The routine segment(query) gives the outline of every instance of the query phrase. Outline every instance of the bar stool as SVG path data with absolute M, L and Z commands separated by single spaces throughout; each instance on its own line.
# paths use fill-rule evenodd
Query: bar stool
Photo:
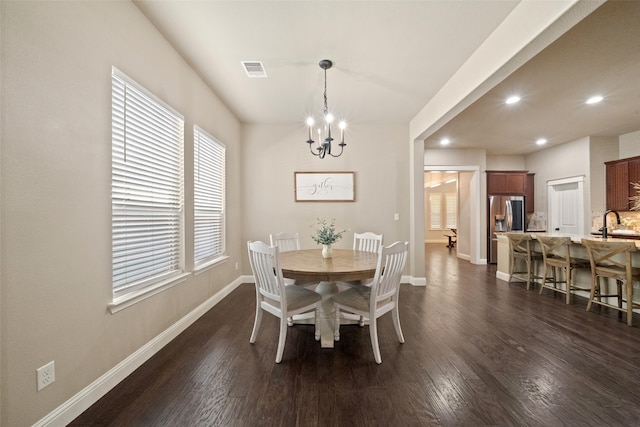
M 545 288 L 558 292 L 566 294 L 566 304 L 570 304 L 571 291 L 577 290 L 586 291 L 590 291 L 590 288 L 585 288 L 577 287 L 572 279 L 573 277 L 573 270 L 577 268 L 590 268 L 590 260 L 571 257 L 570 249 L 572 242 L 570 237 L 535 236 L 539 243 L 543 257 L 543 276 L 539 293 L 541 294 Z M 564 289 L 557 286 L 563 283 L 565 284 Z M 552 275 L 548 276 L 550 267 L 552 271 Z
M 541 279 L 541 277 L 536 275 L 538 263 L 543 261 L 542 253 L 531 250 L 532 235 L 527 233 L 510 232 L 505 233 L 509 241 L 510 260 L 509 277 L 508 282 L 512 282 L 513 276 L 517 274 L 516 278 L 526 281 L 528 291 L 531 285 L 537 279 Z M 525 263 L 526 271 L 515 271 L 515 265 L 517 260 L 521 260 Z M 526 279 L 522 276 L 526 274 Z
M 627 316 L 627 325 L 632 326 L 632 320 L 633 308 L 640 308 L 640 304 L 633 302 L 633 281 L 640 281 L 640 268 L 632 267 L 631 253 L 637 250 L 634 242 L 617 242 L 582 239 L 581 243 L 585 246 L 589 255 L 592 279 L 589 301 L 586 310 L 590 310 L 593 303 L 608 307 L 620 311 L 620 317 L 624 311 Z M 616 279 L 617 289 L 617 294 L 602 294 L 601 278 Z M 602 298 L 610 298 L 617 297 L 617 306 L 607 301 L 603 301 Z M 623 302 L 627 305 L 623 309 Z M 622 288 L 624 284 L 624 295 Z

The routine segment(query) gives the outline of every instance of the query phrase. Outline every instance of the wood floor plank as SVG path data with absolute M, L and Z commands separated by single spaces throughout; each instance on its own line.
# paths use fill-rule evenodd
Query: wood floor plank
M 586 313 L 586 299 L 575 296 L 568 306 L 556 293 L 526 290 L 524 283 L 508 283 L 495 279 L 495 265 L 475 266 L 454 256 L 455 252 L 439 245 L 426 245 L 426 287 L 402 286 L 400 294 L 400 316 L 406 343 L 399 344 L 389 315 L 378 320 L 382 365 L 375 364 L 367 326 L 342 325 L 340 340 L 333 349 L 322 349 L 314 338 L 312 325 L 289 327 L 282 364 L 274 364 L 278 334 L 278 320 L 266 313 L 256 344 L 249 344 L 255 306 L 254 285 L 243 284 L 70 424 L 74 426 L 391 426 L 525 425 L 532 426 L 639 426 L 640 420 L 640 328 L 627 326 L 613 311 L 598 307 Z

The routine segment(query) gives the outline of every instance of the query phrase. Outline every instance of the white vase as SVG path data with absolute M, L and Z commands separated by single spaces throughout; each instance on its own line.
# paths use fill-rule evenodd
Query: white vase
M 326 245 L 323 244 L 322 253 L 323 258 L 332 258 L 332 248 L 330 244 Z

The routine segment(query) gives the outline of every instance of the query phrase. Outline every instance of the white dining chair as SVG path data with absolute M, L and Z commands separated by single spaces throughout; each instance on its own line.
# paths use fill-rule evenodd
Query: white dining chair
M 285 252 L 300 250 L 300 242 L 298 233 L 281 232 L 274 234 L 270 234 L 270 246 L 278 246 L 280 253 Z M 285 278 L 285 285 L 295 285 L 296 281 L 293 279 Z M 288 326 L 293 326 L 293 318 L 289 317 L 287 320 L 288 322 Z
M 365 232 L 363 233 L 354 233 L 353 250 L 357 250 L 369 252 L 377 253 L 379 249 L 382 245 L 383 239 L 383 234 L 376 234 L 372 232 Z
M 286 252 L 291 251 L 300 250 L 300 245 L 299 234 L 297 233 L 280 232 L 275 234 L 270 234 L 270 246 L 278 246 L 280 252 Z
M 287 318 L 303 313 L 315 312 L 315 324 L 317 324 L 317 316 L 319 305 L 322 299 L 321 295 L 315 292 L 299 286 L 285 286 L 284 280 L 279 261 L 279 252 L 277 246 L 269 246 L 265 243 L 260 241 L 253 242 L 249 241 L 248 246 L 249 259 L 254 277 L 256 290 L 256 310 L 254 326 L 250 339 L 250 343 L 255 343 L 261 323 L 263 310 L 281 319 L 279 337 L 275 363 L 281 363 L 287 334 Z M 315 339 L 320 340 L 319 332 L 316 327 Z
M 364 286 L 354 287 L 333 296 L 333 301 L 335 305 L 335 313 L 334 340 L 339 342 L 340 334 L 340 315 L 341 311 L 363 316 L 369 319 L 370 336 L 375 360 L 378 364 L 382 363 L 379 347 L 377 328 L 377 319 L 390 311 L 393 323 L 399 342 L 404 344 L 404 339 L 399 320 L 398 298 L 402 273 L 406 264 L 408 251 L 408 242 L 397 242 L 389 246 L 381 248 L 374 278 L 370 287 Z
M 378 253 L 383 244 L 383 234 L 378 234 L 371 232 L 365 232 L 361 233 L 354 233 L 353 250 L 357 250 L 374 253 Z M 361 285 L 370 286 L 371 280 L 369 279 L 364 281 L 346 282 L 350 285 Z M 361 316 L 359 320 L 359 325 L 364 327 L 365 321 L 364 317 Z

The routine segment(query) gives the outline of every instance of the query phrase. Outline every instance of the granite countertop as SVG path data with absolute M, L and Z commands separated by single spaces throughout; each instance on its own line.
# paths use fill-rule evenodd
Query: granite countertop
M 583 239 L 588 240 L 601 241 L 605 240 L 601 236 L 597 236 L 592 234 L 588 235 L 578 235 L 558 233 L 535 233 L 531 232 L 532 236 L 535 240 L 536 234 L 545 236 L 558 237 L 571 237 L 572 242 L 580 244 Z M 636 247 L 640 249 L 640 240 L 636 239 L 631 239 L 615 237 L 615 239 L 607 239 L 607 241 L 627 242 L 631 242 L 635 243 Z
M 609 237 L 610 236 L 619 236 L 623 237 L 626 236 L 630 236 L 633 238 L 639 238 L 640 236 L 640 232 L 636 230 L 614 230 L 608 232 Z M 594 235 L 602 235 L 602 231 L 592 231 L 591 234 Z

